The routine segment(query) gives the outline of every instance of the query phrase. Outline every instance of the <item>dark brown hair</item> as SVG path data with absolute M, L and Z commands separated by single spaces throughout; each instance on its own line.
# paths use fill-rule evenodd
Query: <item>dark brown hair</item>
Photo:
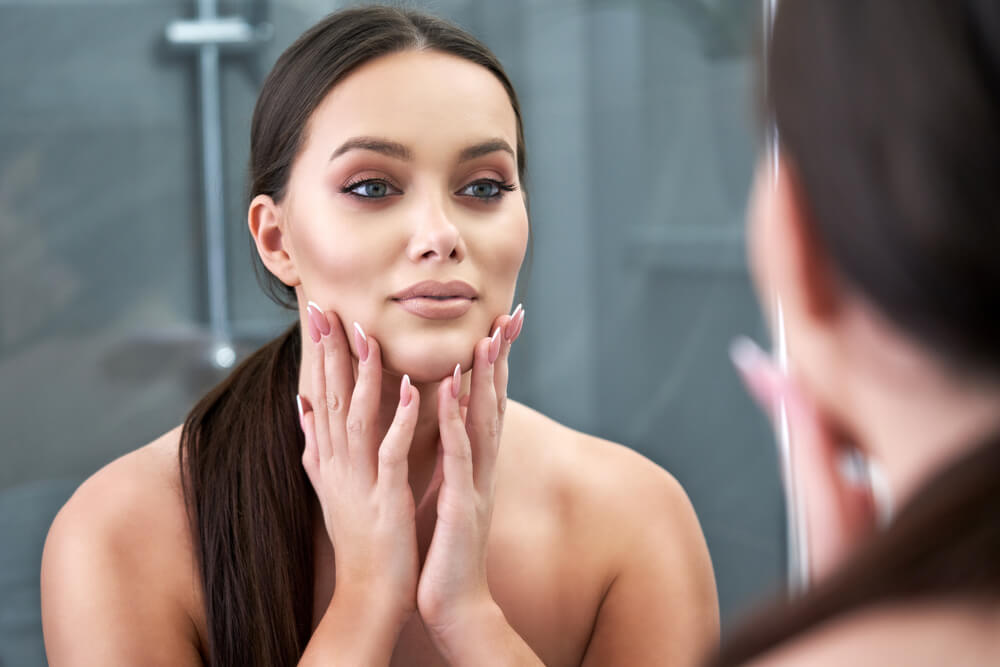
M 1000 372 L 1000 3 L 990 0 L 879 0 L 855 3 L 843 0 L 791 0 L 779 4 L 767 61 L 766 109 L 777 125 L 783 151 L 797 171 L 813 230 L 840 278 L 924 346 L 960 372 L 997 384 Z M 843 568 L 798 600 L 776 604 L 729 638 L 711 665 L 738 665 L 852 610 L 886 603 L 948 597 L 997 603 L 1000 594 L 1000 436 L 988 437 L 916 492 L 885 532 L 872 538 Z
M 308 642 L 312 628 L 314 563 L 313 523 L 316 512 L 313 491 L 301 465 L 303 442 L 294 405 L 301 355 L 301 333 L 297 324 L 256 352 L 194 406 L 183 426 L 180 449 L 181 476 L 200 570 L 208 630 L 207 662 L 214 665 L 244 667 L 294 665 Z M 496 58 L 480 42 L 452 24 L 416 11 L 379 6 L 345 10 L 331 14 L 304 34 L 281 55 L 264 84 L 252 120 L 249 195 L 267 194 L 278 202 L 284 197 L 293 161 L 303 145 L 308 120 L 319 103 L 338 82 L 361 65 L 381 56 L 412 49 L 429 49 L 454 55 L 482 66 L 494 74 L 506 89 L 517 121 L 517 164 L 523 187 L 525 156 L 520 108 L 513 86 Z M 264 290 L 280 304 L 295 308 L 295 290 L 257 266 Z

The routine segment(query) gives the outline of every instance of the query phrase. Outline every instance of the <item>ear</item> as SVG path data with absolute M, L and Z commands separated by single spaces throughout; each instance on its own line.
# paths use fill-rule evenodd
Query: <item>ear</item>
M 248 212 L 248 226 L 258 253 L 265 267 L 283 283 L 294 288 L 301 283 L 291 248 L 290 238 L 287 233 L 286 221 L 283 210 L 267 195 L 257 195 L 251 202 Z
M 817 324 L 829 324 L 837 315 L 842 304 L 843 292 L 835 271 L 818 236 L 808 201 L 802 189 L 795 164 L 782 154 L 776 174 L 769 168 L 762 165 L 761 170 L 767 173 L 759 176 L 757 197 L 764 200 L 758 208 L 754 242 L 759 246 L 756 261 L 765 263 L 759 269 L 769 277 L 768 284 L 782 298 L 787 310 L 802 313 Z

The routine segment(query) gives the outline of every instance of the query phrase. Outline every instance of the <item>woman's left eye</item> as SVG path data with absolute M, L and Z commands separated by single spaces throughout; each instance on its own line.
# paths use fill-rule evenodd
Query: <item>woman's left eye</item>
M 499 181 L 488 179 L 473 182 L 461 189 L 458 194 L 464 196 L 468 196 L 483 200 L 489 200 L 496 199 L 502 196 L 504 192 L 509 192 L 515 189 L 513 185 Z

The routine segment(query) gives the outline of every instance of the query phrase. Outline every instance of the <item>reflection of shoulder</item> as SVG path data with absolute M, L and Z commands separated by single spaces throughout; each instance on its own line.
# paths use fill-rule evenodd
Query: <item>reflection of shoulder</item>
M 48 651 L 58 653 L 61 637 L 68 647 L 89 636 L 98 647 L 105 640 L 119 651 L 152 638 L 194 640 L 190 616 L 198 610 L 197 595 L 198 584 L 186 513 L 178 477 L 177 448 L 180 432 L 177 428 L 152 443 L 111 462 L 83 483 L 55 518 L 46 541 L 42 567 L 43 614 Z M 120 635 L 114 623 L 123 623 L 132 636 Z M 192 647 L 196 641 L 178 641 L 174 646 Z M 124 653 L 101 654 L 122 657 Z
M 960 665 L 974 667 L 1000 664 L 1000 608 L 959 602 L 929 601 L 888 604 L 856 611 L 832 620 L 751 663 L 755 667 L 790 667 L 804 665 L 819 667 L 839 667 L 843 665 L 902 665 L 915 666 Z

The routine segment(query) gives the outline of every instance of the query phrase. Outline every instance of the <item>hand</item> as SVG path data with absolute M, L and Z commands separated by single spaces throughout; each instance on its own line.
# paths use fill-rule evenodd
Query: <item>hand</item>
M 780 369 L 769 355 L 748 339 L 740 339 L 732 348 L 732 359 L 751 395 L 772 419 L 777 419 L 779 406 L 784 403 L 788 422 L 792 467 L 791 483 L 795 484 L 806 506 L 797 508 L 806 515 L 810 575 L 814 578 L 822 578 L 831 572 L 853 548 L 861 537 L 873 529 L 876 517 L 870 482 L 860 470 L 858 452 L 842 441 L 829 418 L 825 417 L 797 383 Z
M 340 319 L 335 313 L 324 314 L 310 304 L 308 327 L 318 353 L 313 367 L 300 370 L 311 375 L 312 395 L 306 398 L 301 421 L 306 443 L 302 462 L 320 502 L 325 525 L 333 545 L 336 559 L 336 585 L 334 597 L 350 594 L 350 599 L 367 600 L 378 606 L 377 613 L 393 615 L 400 628 L 415 610 L 419 566 L 417 554 L 414 501 L 408 478 L 408 455 L 418 415 L 420 396 L 405 375 L 400 386 L 400 401 L 386 436 L 379 442 L 377 421 L 381 397 L 382 367 L 379 343 L 356 326 L 354 332 L 359 358 L 357 378 L 355 382 L 351 352 Z
M 437 516 L 433 535 L 420 577 L 417 598 L 421 618 L 439 647 L 448 641 L 447 635 L 463 620 L 475 616 L 468 611 L 495 605 L 488 587 L 486 565 L 488 539 L 493 509 L 497 459 L 507 398 L 508 358 L 510 347 L 523 327 L 524 310 L 517 309 L 512 317 L 505 315 L 496 319 L 493 337 L 480 340 L 474 351 L 471 383 L 465 416 L 459 400 L 460 379 L 458 367 L 454 376 L 441 381 L 438 390 L 438 414 L 440 434 L 440 453 L 443 478 L 437 495 Z

